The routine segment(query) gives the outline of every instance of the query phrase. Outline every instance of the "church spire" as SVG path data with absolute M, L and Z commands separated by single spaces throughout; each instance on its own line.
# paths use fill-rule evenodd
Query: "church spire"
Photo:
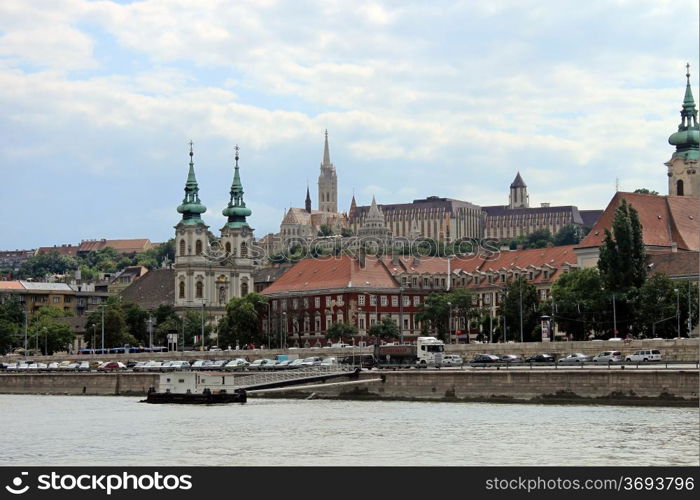
M 690 81 L 689 64 L 686 64 L 686 86 L 683 104 L 680 112 L 681 116 L 681 122 L 678 127 L 678 131 L 672 134 L 668 140 L 670 144 L 676 146 L 676 152 L 673 153 L 672 159 L 676 157 L 697 161 L 700 157 L 700 129 L 697 118 L 697 111 L 692 92 Z
M 243 197 L 244 192 L 240 177 L 238 161 L 239 161 L 239 148 L 236 144 L 235 149 L 235 159 L 234 176 L 230 192 L 230 200 L 227 207 L 221 213 L 229 219 L 224 227 L 235 228 L 248 227 L 246 217 L 251 215 L 252 211 L 246 207 Z
M 324 147 L 323 164 L 321 165 L 331 165 L 329 150 L 328 137 L 328 132 L 326 128 L 325 133 L 325 140 Z
M 309 190 L 308 181 L 307 183 L 307 190 L 305 202 L 305 209 L 307 213 L 311 213 L 312 209 L 310 194 Z
M 193 142 L 190 140 L 190 150 L 189 154 L 190 158 L 188 175 L 184 191 L 185 195 L 181 205 L 177 206 L 177 211 L 182 214 L 182 223 L 190 225 L 198 224 L 203 222 L 200 215 L 206 211 L 206 207 L 202 204 L 198 195 L 199 189 L 194 170 L 193 153 Z

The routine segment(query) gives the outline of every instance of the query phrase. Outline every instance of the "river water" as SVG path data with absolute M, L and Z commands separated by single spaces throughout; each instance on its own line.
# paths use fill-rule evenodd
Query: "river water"
M 504 404 L 251 399 L 244 405 L 191 406 L 140 404 L 139 398 L 117 397 L 0 395 L 0 465 L 213 465 L 217 466 L 356 465 L 408 466 L 425 465 L 456 465 L 479 466 L 506 465 L 699 465 L 699 411 L 694 408 Z

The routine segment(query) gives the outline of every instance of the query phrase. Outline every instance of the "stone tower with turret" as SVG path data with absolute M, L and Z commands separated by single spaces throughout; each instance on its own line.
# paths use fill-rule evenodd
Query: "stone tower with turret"
M 323 160 L 320 166 L 320 173 L 318 181 L 318 194 L 319 198 L 318 205 L 320 211 L 325 212 L 337 213 L 337 177 L 336 170 L 330 159 L 328 139 L 328 133 L 326 129 L 325 134 L 325 138 Z
M 527 187 L 522 178 L 519 172 L 518 172 L 515 179 L 510 185 L 509 208 L 513 209 L 518 208 L 529 208 L 529 196 L 527 192 Z
M 686 75 L 687 81 L 684 99 L 681 111 L 681 121 L 676 132 L 669 137 L 669 144 L 675 146 L 676 150 L 669 161 L 665 163 L 668 169 L 668 195 L 700 198 L 700 177 L 698 173 L 698 161 L 700 157 L 700 130 L 698 122 L 697 112 L 692 93 L 690 82 L 689 65 L 685 65 L 687 69 Z

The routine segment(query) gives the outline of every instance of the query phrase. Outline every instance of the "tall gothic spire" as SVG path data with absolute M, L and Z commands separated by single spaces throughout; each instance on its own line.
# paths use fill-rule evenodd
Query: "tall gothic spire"
M 311 213 L 312 209 L 310 194 L 309 190 L 308 181 L 307 183 L 307 190 L 305 202 L 305 209 L 307 213 Z
M 326 128 L 325 133 L 324 153 L 323 158 L 323 165 L 331 165 L 329 150 L 328 137 L 328 132 Z
M 190 140 L 190 150 L 189 154 L 190 158 L 188 175 L 184 191 L 185 195 L 181 205 L 177 206 L 177 211 L 182 214 L 182 223 L 190 225 L 198 224 L 203 222 L 200 215 L 206 211 L 206 207 L 202 204 L 198 195 L 199 189 L 194 170 L 193 153 L 193 144 Z
M 224 227 L 234 228 L 249 227 L 245 218 L 251 215 L 252 211 L 246 207 L 243 197 L 244 192 L 240 177 L 238 161 L 239 161 L 239 148 L 236 144 L 235 149 L 235 159 L 234 176 L 230 192 L 230 200 L 227 207 L 221 213 L 229 219 Z

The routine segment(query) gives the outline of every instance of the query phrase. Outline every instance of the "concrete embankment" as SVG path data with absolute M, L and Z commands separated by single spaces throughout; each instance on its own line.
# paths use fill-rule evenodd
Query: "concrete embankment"
M 260 395 L 264 397 L 311 397 L 333 399 L 402 400 L 485 402 L 612 404 L 628 404 L 674 406 L 698 406 L 698 370 L 600 370 L 596 369 L 546 370 L 487 370 L 381 371 L 362 372 L 360 379 L 381 378 L 379 382 L 359 385 L 355 387 L 329 384 L 325 387 L 304 388 Z
M 320 386 L 257 395 L 261 397 L 281 397 L 300 398 L 312 395 L 317 398 L 338 399 L 510 402 L 535 403 L 630 404 L 676 406 L 698 406 L 698 370 L 648 369 L 624 370 L 586 369 L 559 369 L 555 370 L 529 369 L 507 370 L 485 369 L 445 370 L 366 371 L 360 374 L 360 380 L 381 379 L 377 382 L 356 385 L 335 385 L 330 380 L 326 387 Z M 0 374 L 0 393 L 10 394 L 127 395 L 145 395 L 149 387 L 159 387 L 159 374 L 126 373 L 116 374 Z

